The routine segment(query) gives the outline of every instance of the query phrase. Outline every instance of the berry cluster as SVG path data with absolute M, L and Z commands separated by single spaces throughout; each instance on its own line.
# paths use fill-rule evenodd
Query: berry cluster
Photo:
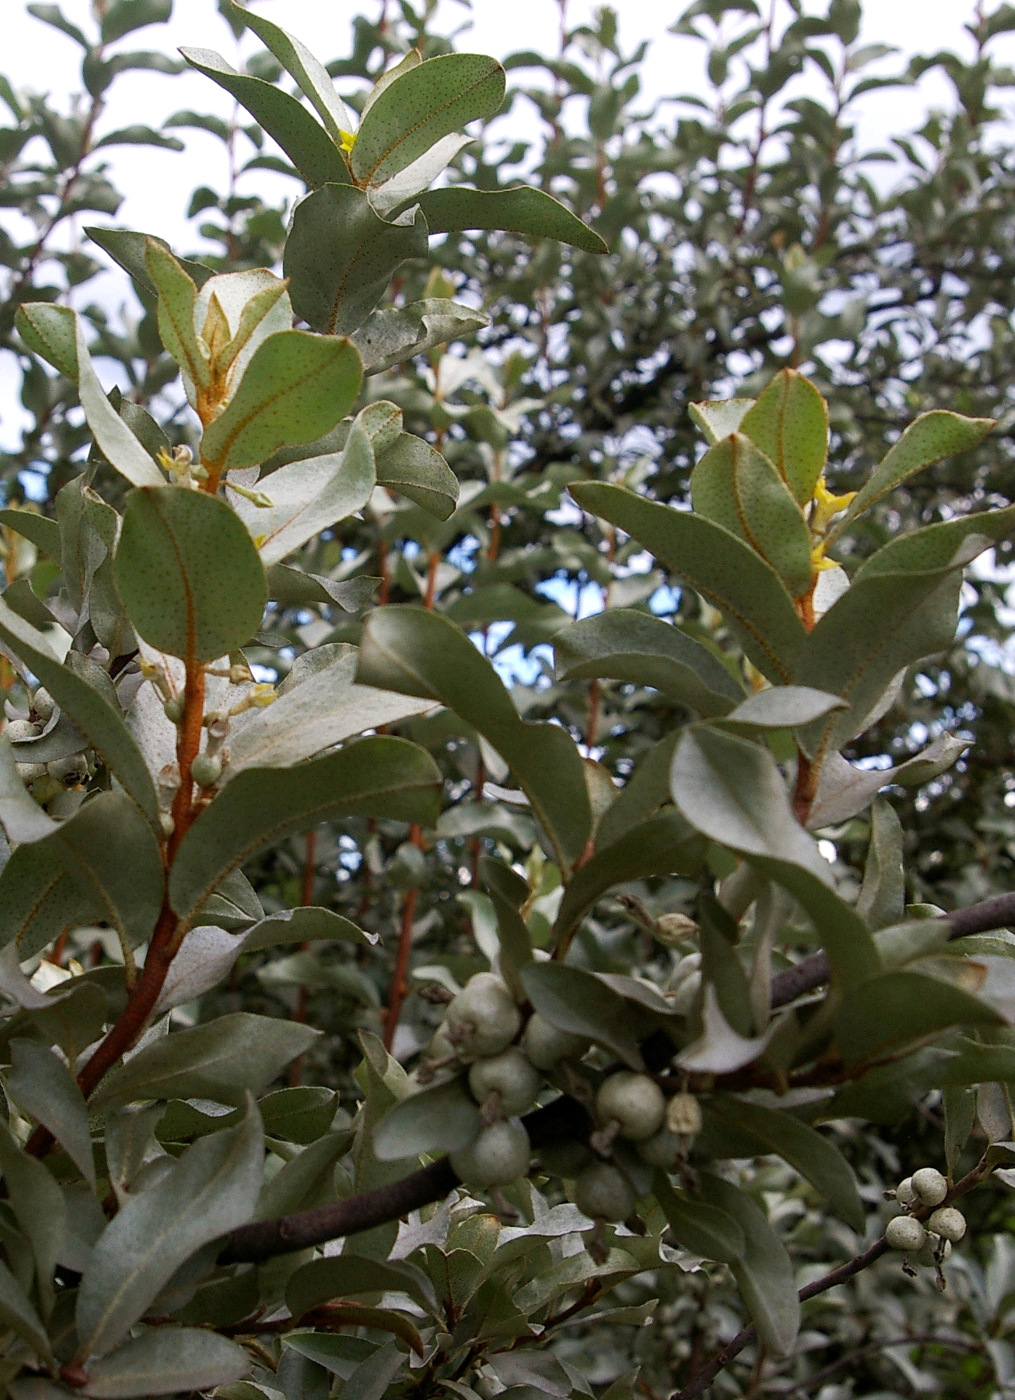
M 952 1245 L 964 1237 L 967 1222 L 959 1210 L 951 1206 L 941 1206 L 948 1193 L 947 1180 L 936 1168 L 925 1167 L 905 1178 L 894 1191 L 885 1194 L 896 1199 L 905 1212 L 889 1221 L 884 1237 L 891 1248 L 915 1256 L 918 1264 L 940 1270 L 940 1266 L 950 1256 Z M 933 1207 L 933 1211 L 925 1223 L 916 1218 L 913 1212 Z
M 646 1074 L 620 1069 L 607 1074 L 593 1094 L 576 1068 L 590 1047 L 589 1040 L 561 1029 L 536 1012 L 525 1019 L 506 982 L 497 973 L 479 973 L 451 1000 L 416 1079 L 418 1086 L 429 1081 L 439 1069 L 468 1065 L 468 1088 L 480 1108 L 483 1126 L 472 1143 L 451 1155 L 452 1167 L 467 1186 L 497 1190 L 527 1173 L 533 1150 L 520 1116 L 530 1109 L 546 1082 L 565 1087 L 594 1106 L 595 1129 L 588 1140 L 543 1151 L 542 1166 L 574 1182 L 574 1200 L 581 1210 L 596 1221 L 624 1221 L 633 1213 L 639 1193 L 623 1163 L 624 1152 L 614 1149 L 626 1143 L 645 1166 L 671 1169 L 685 1156 L 702 1123 L 698 1102 L 690 1093 L 679 1093 L 667 1100 L 656 1081 Z
M 59 818 L 72 815 L 83 793 L 83 785 L 94 770 L 94 756 L 91 750 L 85 749 L 47 762 L 35 761 L 16 761 L 15 766 L 18 774 L 37 802 Z M 10 741 L 29 741 L 41 737 L 53 719 L 55 708 L 53 698 L 40 686 L 31 697 L 29 717 L 18 717 L 8 706 L 8 721 L 4 729 Z

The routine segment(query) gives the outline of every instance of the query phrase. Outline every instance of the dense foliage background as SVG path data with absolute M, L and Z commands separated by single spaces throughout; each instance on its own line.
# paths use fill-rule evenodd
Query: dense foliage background
M 248 657 L 262 679 L 282 678 L 307 646 L 358 640 L 364 604 L 420 603 L 462 627 L 497 665 L 525 719 L 556 718 L 618 781 L 686 715 L 664 692 L 628 682 L 558 678 L 549 644 L 564 624 L 612 605 L 645 609 L 722 648 L 731 640 L 720 614 L 667 577 L 640 545 L 575 507 L 566 484 L 596 476 L 683 507 L 700 447 L 689 403 L 758 393 L 781 368 L 803 370 L 831 404 L 830 488 L 855 491 L 911 418 L 932 407 L 999 421 L 986 441 L 925 471 L 871 510 L 850 542 L 854 563 L 900 532 L 1011 503 L 1015 150 L 1007 97 L 1015 78 L 993 59 L 997 37 L 1015 31 L 1015 7 L 978 5 L 970 24 L 973 54 L 896 55 L 859 43 L 860 0 L 830 0 L 813 16 L 794 0 L 698 0 L 674 21 L 688 46 L 706 49 L 710 96 L 648 105 L 638 87 L 644 48 L 622 53 L 613 11 L 563 35 L 559 54 L 510 54 L 506 105 L 539 110 L 542 138 L 492 150 L 481 132 L 453 158 L 449 176 L 489 191 L 524 180 L 553 194 L 607 240 L 607 256 L 504 232 L 449 234 L 400 267 L 390 294 L 396 305 L 451 294 L 490 318 L 474 335 L 395 364 L 370 380 L 369 396 L 398 404 L 407 429 L 439 448 L 461 482 L 458 508 L 443 522 L 404 497 L 387 498 L 302 547 L 297 566 L 317 582 L 281 592 Z M 558 910 L 560 878 L 494 751 L 445 709 L 398 726 L 440 763 L 452 801 L 434 830 L 364 816 L 289 839 L 245 869 L 265 911 L 321 905 L 379 936 L 373 948 L 336 943 L 244 955 L 225 984 L 175 1012 L 182 1025 L 241 1010 L 304 1022 L 325 1032 L 289 1070 L 289 1083 L 317 1086 L 305 1102 L 353 1111 L 363 1092 L 359 1031 L 375 1032 L 410 1069 L 440 1020 L 439 985 L 482 969 L 497 926 L 477 872 L 490 854 L 527 873 L 527 922 L 537 944 Z M 5 503 L 59 516 L 56 496 L 85 466 L 91 440 L 72 381 L 44 370 L 13 329 L 21 303 L 59 301 L 80 311 L 104 377 L 180 442 L 189 431 L 176 365 L 161 347 L 152 296 L 109 278 L 100 229 L 116 222 L 115 143 L 165 144 L 200 126 L 228 145 L 232 172 L 290 167 L 239 105 L 232 120 L 181 112 L 160 130 L 107 131 L 102 103 L 121 71 L 172 71 L 179 61 L 156 50 L 172 0 L 111 0 L 79 31 L 52 4 L 28 7 L 82 45 L 82 97 L 69 109 L 20 87 L 15 56 L 0 91 L 7 112 L 0 133 L 0 371 L 31 419 L 17 443 L 8 422 L 0 464 Z M 849 753 L 874 769 L 900 763 L 945 734 L 969 743 L 964 757 L 934 780 L 887 790 L 904 832 L 906 903 L 953 909 L 1009 889 L 1015 848 L 1015 693 L 1006 592 L 1011 545 L 1003 543 L 967 578 L 955 645 L 910 671 L 894 701 Z M 772 1360 L 754 1347 L 716 1381 L 716 1395 L 1004 1395 L 1015 1381 L 1015 1265 L 1007 1187 L 996 1179 L 969 1200 L 970 1234 L 945 1269 L 946 1293 L 928 1271 L 911 1281 L 890 1257 L 814 1303 L 791 1357 Z M 559 1270 L 554 1296 L 564 1300 L 532 1345 L 507 1349 L 470 1314 L 458 1372 L 438 1384 L 460 1395 L 669 1395 L 741 1326 L 742 1310 L 727 1267 L 680 1254 L 678 1268 Z M 693 911 L 700 879 L 650 877 L 599 901 L 575 940 L 581 966 L 666 979 L 674 955 L 656 920 Z M 871 1211 L 900 1175 L 943 1158 L 943 1094 L 919 1095 L 908 1085 L 858 1109 L 880 1126 L 845 1117 L 834 1129 Z M 176 249 L 218 272 L 280 265 L 290 206 L 199 180 L 188 211 L 202 247 Z M 740 1177 L 768 1209 L 806 1280 L 863 1244 L 783 1162 L 761 1156 Z M 399 0 L 355 20 L 356 49 L 327 66 L 353 108 L 391 60 L 417 46 L 426 59 L 450 50 L 427 4 Z M 953 101 L 876 150 L 859 149 L 854 133 L 867 92 L 908 82 L 931 65 L 948 74 Z M 326 1356 L 308 1344 L 263 1382 L 262 1394 L 325 1395 L 359 1353 Z M 844 891 L 859 889 L 872 831 L 869 812 L 822 829 L 822 847 Z M 7 592 L 45 599 L 57 576 L 49 560 L 3 525 Z M 973 1145 L 1012 1137 L 1007 1088 L 981 1094 Z M 62 940 L 53 960 L 99 966 L 111 953 L 94 931 Z M 457 1217 L 459 1245 L 489 1265 L 493 1243 L 467 1207 Z M 93 452 L 96 489 L 120 506 L 124 485 Z M 259 49 L 249 72 L 275 81 L 282 68 Z M 554 1194 L 532 1206 L 553 1238 Z M 326 1196 L 323 1168 L 299 1204 Z

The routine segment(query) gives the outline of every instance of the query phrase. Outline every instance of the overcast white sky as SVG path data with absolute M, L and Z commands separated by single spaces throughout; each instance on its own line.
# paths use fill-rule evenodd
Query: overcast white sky
M 183 247 L 195 247 L 196 237 L 183 218 L 190 190 L 199 182 L 223 187 L 225 161 L 221 144 L 202 132 L 180 132 L 188 144 L 188 155 L 126 147 L 111 150 L 115 183 L 127 196 L 116 223 L 162 234 Z M 457 0 L 443 0 L 437 26 L 472 24 L 457 45 L 501 57 L 520 47 L 555 53 L 560 18 L 556 0 L 474 0 L 471 9 Z M 0 68 L 22 87 L 50 91 L 61 101 L 78 88 L 80 52 L 71 40 L 27 14 L 23 0 L 1 0 L 4 44 Z M 645 101 L 700 87 L 701 46 L 666 32 L 687 1 L 621 0 L 621 44 L 627 51 L 643 38 L 652 40 L 645 75 Z M 864 38 L 898 45 L 906 53 L 950 47 L 968 51 L 970 41 L 961 28 L 973 13 L 974 0 L 865 0 Z M 232 101 L 208 80 L 190 70 L 176 79 L 146 72 L 120 76 L 101 127 L 103 132 L 139 119 L 156 127 L 174 110 L 189 108 L 229 115 Z M 260 11 L 304 39 L 321 58 L 330 59 L 349 52 L 349 19 L 356 12 L 376 13 L 377 0 L 257 0 Z M 235 63 L 238 53 L 231 33 L 215 11 L 213 0 L 177 0 L 170 24 L 150 27 L 123 41 L 121 47 L 155 47 L 172 52 L 176 45 L 216 48 Z M 937 72 L 927 75 L 917 90 L 890 91 L 867 100 L 864 137 L 874 139 L 913 128 L 925 108 L 948 99 L 945 80 Z M 83 27 L 88 27 L 89 0 L 64 0 L 64 12 Z M 591 0 L 569 0 L 568 21 L 573 25 L 588 19 L 595 7 Z M 276 188 L 290 198 L 296 192 L 291 181 L 278 180 Z M 1015 44 L 1004 38 L 1008 59 L 1015 57 Z M 247 35 L 244 53 L 258 42 Z M 266 180 L 262 171 L 255 177 L 263 190 Z

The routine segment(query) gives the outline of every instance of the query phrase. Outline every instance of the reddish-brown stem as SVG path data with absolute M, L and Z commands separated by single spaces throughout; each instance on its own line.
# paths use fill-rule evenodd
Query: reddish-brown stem
M 179 726 L 177 742 L 177 757 L 180 776 L 180 786 L 175 796 L 171 811 L 174 827 L 167 844 L 167 869 L 171 865 L 180 844 L 195 816 L 193 794 L 192 765 L 200 750 L 204 716 L 205 678 L 204 668 L 199 663 L 187 661 L 184 694 L 184 713 Z
M 105 1075 L 137 1041 L 145 1029 L 185 930 L 166 897 L 149 944 L 143 968 L 130 994 L 126 1007 L 76 1078 L 86 1100 Z M 192 764 L 200 749 L 204 712 L 205 676 L 203 667 L 195 661 L 187 661 L 184 694 L 184 714 L 178 730 L 177 757 L 181 780 L 172 808 L 174 827 L 166 848 L 166 872 L 197 811 L 193 798 Z M 32 1155 L 42 1157 L 52 1145 L 53 1138 L 46 1128 L 39 1126 L 29 1139 L 25 1149 Z
M 385 1015 L 383 1040 L 386 1048 L 391 1050 L 399 1022 L 406 989 L 412 939 L 412 933 L 419 890 L 415 886 L 407 891 L 402 904 L 399 943 L 388 1008 Z M 419 824 L 413 824 L 410 830 L 409 840 L 420 849 L 424 848 Z
M 819 769 L 802 750 L 799 750 L 796 778 L 792 800 L 794 814 L 801 825 L 806 826 L 816 794 Z

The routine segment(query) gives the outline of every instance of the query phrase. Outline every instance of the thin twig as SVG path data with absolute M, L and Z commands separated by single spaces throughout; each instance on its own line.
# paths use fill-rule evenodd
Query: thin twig
M 726 1368 L 744 1348 L 757 1338 L 756 1328 L 751 1324 L 744 1328 L 724 1346 L 685 1388 L 673 1393 L 669 1400 L 696 1400 L 706 1392 L 720 1372 Z M 800 1290 L 798 1296 L 801 1303 L 845 1282 L 867 1268 L 890 1250 L 883 1235 L 860 1254 Z M 966 1194 L 979 1184 L 992 1169 L 985 1158 L 952 1187 L 942 1204 L 948 1204 Z M 936 1207 L 926 1207 L 913 1213 L 916 1219 L 926 1219 Z

